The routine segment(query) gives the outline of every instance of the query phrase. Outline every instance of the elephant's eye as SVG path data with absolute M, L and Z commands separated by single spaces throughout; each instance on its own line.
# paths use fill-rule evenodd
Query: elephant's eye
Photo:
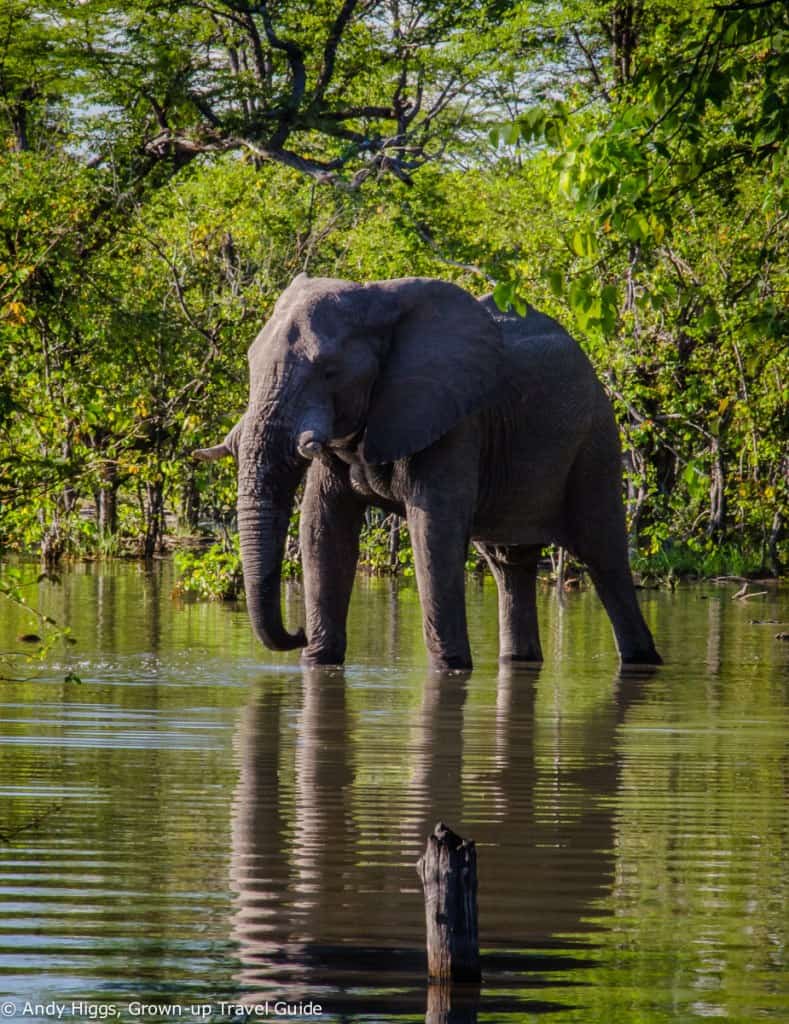
M 330 383 L 336 380 L 339 374 L 338 367 L 329 364 L 324 366 L 322 370 L 323 379 L 328 383 Z

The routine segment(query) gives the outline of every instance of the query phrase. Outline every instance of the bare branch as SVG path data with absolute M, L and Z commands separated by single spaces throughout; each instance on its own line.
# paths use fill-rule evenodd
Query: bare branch
M 259 34 L 253 18 L 250 13 L 245 13 L 243 23 L 249 38 L 251 44 L 254 57 L 255 71 L 258 82 L 262 83 L 265 82 L 268 76 L 268 66 Z
M 396 111 L 390 106 L 364 106 L 360 107 L 354 107 L 338 111 L 321 111 L 321 119 L 330 121 L 334 120 L 339 121 L 355 119 L 392 119 L 396 117 Z
M 255 8 L 248 8 L 248 14 L 259 12 L 262 17 L 267 40 L 272 48 L 282 51 L 286 54 L 292 77 L 291 95 L 289 99 L 290 109 L 296 111 L 303 97 L 306 86 L 306 75 L 303 52 L 297 44 L 290 40 L 282 39 L 276 34 L 266 0 L 262 0 Z M 283 133 L 282 143 L 287 136 L 287 127 L 282 123 L 276 137 Z
M 449 265 L 475 274 L 483 278 L 492 285 L 496 285 L 496 279 L 492 277 L 485 271 L 474 265 L 456 261 L 444 255 L 433 238 L 427 226 L 421 223 L 416 223 L 414 226 L 418 235 L 431 249 L 438 257 L 443 262 Z
M 586 59 L 590 71 L 597 86 L 606 100 L 610 103 L 611 97 L 601 77 L 591 52 L 585 44 L 576 28 L 572 28 L 572 32 L 573 38 Z
M 192 313 L 186 301 L 183 285 L 176 266 L 174 262 L 154 239 L 144 236 L 144 240 L 157 254 L 166 265 L 170 272 L 177 301 L 185 319 L 191 328 L 209 341 L 211 347 L 209 351 L 212 358 L 217 354 L 216 343 L 216 331 L 210 331 L 201 326 Z
M 331 183 L 335 181 L 335 171 L 340 170 L 346 161 L 340 158 L 329 162 L 322 162 L 302 157 L 288 150 L 278 147 L 260 145 L 247 139 L 234 137 L 227 140 L 229 148 L 238 148 L 245 149 L 261 159 L 274 161 L 290 167 L 314 178 L 320 183 Z
M 350 20 L 359 0 L 345 0 L 341 9 L 334 23 L 324 46 L 323 63 L 322 69 L 309 108 L 317 108 L 322 102 L 324 95 L 333 75 L 337 50 L 344 30 Z
M 10 845 L 13 839 L 18 835 L 28 830 L 36 828 L 49 817 L 62 809 L 63 804 L 54 804 L 37 815 L 30 818 L 21 824 L 11 829 L 0 831 L 0 842 L 6 845 Z M 20 681 L 28 681 L 26 680 L 17 680 Z

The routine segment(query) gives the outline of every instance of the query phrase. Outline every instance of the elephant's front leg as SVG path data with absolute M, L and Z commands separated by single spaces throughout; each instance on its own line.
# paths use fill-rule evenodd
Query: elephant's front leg
M 437 445 L 414 457 L 410 466 L 411 494 L 406 496 L 406 516 L 412 543 L 417 582 L 422 610 L 424 636 L 432 667 L 439 671 L 471 669 L 472 664 L 467 627 L 465 600 L 465 565 L 470 537 L 476 489 L 477 470 L 474 450 L 461 445 L 455 448 L 450 435 Z
M 465 563 L 469 540 L 469 528 L 450 510 L 406 506 L 407 520 L 412 543 L 417 582 L 422 610 L 424 636 L 432 667 L 440 671 L 472 669 L 472 663 L 467 628 L 465 601 Z
M 307 645 L 302 652 L 302 660 L 312 664 L 343 664 L 346 648 L 346 620 L 359 552 L 359 537 L 364 515 L 364 506 L 352 492 L 348 478 L 348 466 L 335 462 L 330 465 L 316 461 L 310 468 L 301 507 L 300 534 L 306 614 Z

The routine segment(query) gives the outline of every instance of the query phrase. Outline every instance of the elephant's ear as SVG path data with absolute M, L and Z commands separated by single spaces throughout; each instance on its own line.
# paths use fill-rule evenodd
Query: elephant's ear
M 371 400 L 363 444 L 363 456 L 368 463 L 388 463 L 422 450 L 453 428 L 462 418 L 499 399 L 506 391 L 505 353 L 499 327 L 475 298 L 455 285 L 429 279 L 404 279 L 365 286 L 370 298 L 368 322 L 371 327 L 391 327 L 391 338 Z

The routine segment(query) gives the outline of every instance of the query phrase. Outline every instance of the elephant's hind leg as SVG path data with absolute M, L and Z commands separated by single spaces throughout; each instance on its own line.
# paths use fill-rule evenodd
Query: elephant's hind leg
M 351 491 L 347 466 L 314 462 L 309 471 L 301 507 L 300 534 L 308 646 L 302 651 L 302 660 L 312 664 L 327 665 L 344 663 L 346 648 L 346 621 L 359 553 L 359 537 L 364 515 L 364 503 Z
M 639 607 L 629 565 L 625 518 L 621 492 L 621 459 L 615 425 L 612 418 L 610 423 L 606 422 L 580 452 L 572 468 L 568 482 L 565 522 L 568 548 L 587 565 L 599 596 L 611 621 L 619 654 L 623 663 L 644 664 L 658 664 L 662 662 Z
M 541 548 L 537 546 L 496 546 L 477 542 L 478 548 L 486 559 L 496 582 L 498 593 L 499 631 L 499 660 L 503 662 L 541 662 L 543 658 L 540 644 L 536 603 L 536 587 L 537 565 Z

